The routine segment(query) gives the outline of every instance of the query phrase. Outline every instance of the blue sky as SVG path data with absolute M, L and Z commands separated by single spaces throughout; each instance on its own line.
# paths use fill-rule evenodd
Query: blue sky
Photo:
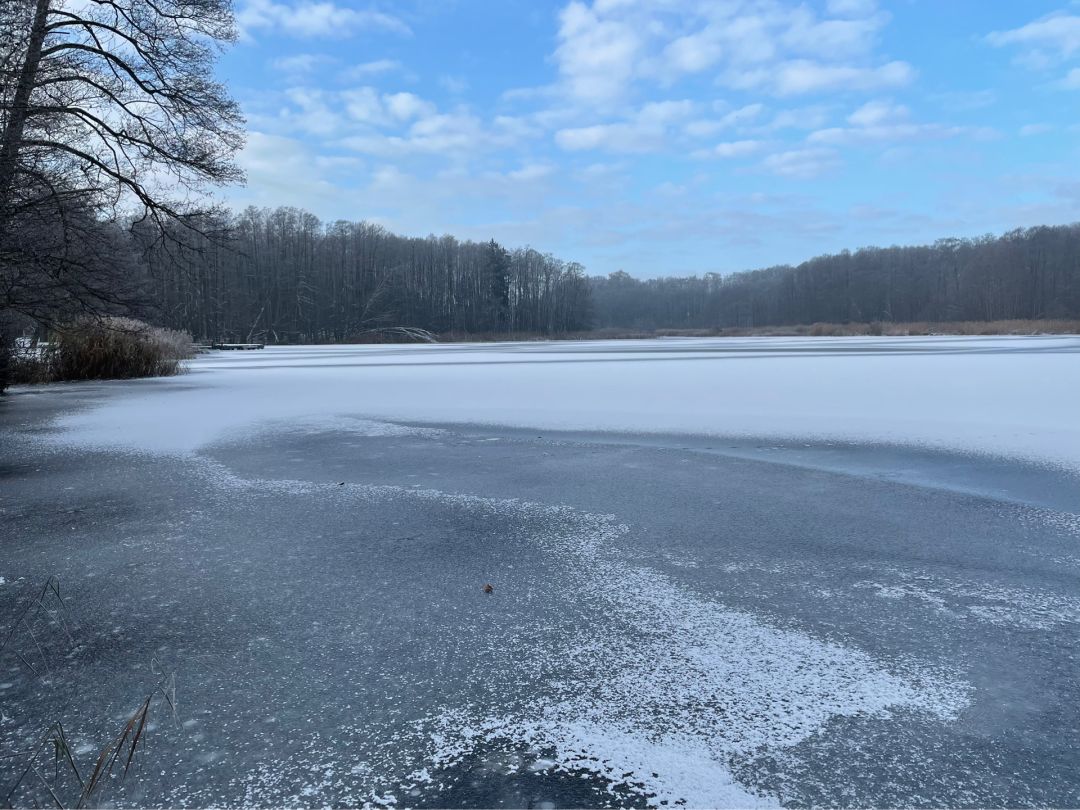
M 407 235 L 445 234 L 538 247 L 602 275 L 620 269 L 642 277 L 728 271 L 777 264 L 870 244 L 907 244 L 1080 219 L 1080 3 L 1025 0 L 559 0 L 406 0 L 376 4 L 355 0 L 236 0 L 242 40 L 224 56 L 220 69 L 248 116 L 249 142 L 242 156 L 248 187 L 225 192 L 232 205 L 297 205 L 328 219 L 370 220 Z

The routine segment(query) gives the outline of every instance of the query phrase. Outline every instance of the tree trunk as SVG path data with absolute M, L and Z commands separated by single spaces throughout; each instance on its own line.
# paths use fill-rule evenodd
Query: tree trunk
M 21 70 L 10 114 L 0 147 L 0 202 L 6 199 L 10 193 L 15 177 L 18 153 L 22 140 L 29 107 L 30 97 L 34 87 L 46 32 L 51 0 L 37 0 L 26 57 Z

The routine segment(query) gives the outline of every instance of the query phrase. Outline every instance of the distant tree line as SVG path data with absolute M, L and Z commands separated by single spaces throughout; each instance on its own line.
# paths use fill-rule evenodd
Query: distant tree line
M 795 266 L 786 265 L 722 276 L 718 274 L 637 280 L 622 271 L 590 279 L 594 328 L 713 328 L 830 323 L 1080 318 L 1080 225 L 1016 229 L 998 237 L 940 240 L 929 246 L 868 248 L 815 258 Z
M 391 326 L 408 326 L 440 333 L 498 334 L 525 332 L 553 335 L 588 328 L 589 287 L 582 268 L 527 247 L 509 251 L 496 242 L 460 241 L 451 236 L 419 238 L 398 236 L 373 223 L 338 221 L 327 225 L 308 212 L 292 208 L 248 209 L 223 221 L 207 223 L 203 240 L 178 245 L 148 229 L 142 239 L 148 280 L 159 323 L 210 340 L 264 340 L 272 342 L 338 342 L 354 340 Z

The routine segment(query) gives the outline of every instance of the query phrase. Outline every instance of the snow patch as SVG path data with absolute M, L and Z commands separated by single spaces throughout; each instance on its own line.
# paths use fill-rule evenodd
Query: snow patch
M 190 453 L 258 424 L 288 424 L 322 414 L 389 422 L 476 423 L 547 429 L 674 433 L 897 443 L 1018 457 L 1079 471 L 1080 459 L 1080 337 L 935 337 L 931 338 L 745 338 L 398 346 L 274 347 L 239 358 L 210 353 L 190 362 L 192 374 L 143 385 L 57 422 L 67 444 L 169 453 Z
M 878 597 L 890 599 L 906 599 L 921 602 L 941 614 L 956 619 L 971 617 L 1001 627 L 1016 627 L 1035 630 L 1051 630 L 1064 624 L 1080 624 L 1080 599 L 1032 589 L 1023 589 L 984 584 L 944 580 L 927 576 L 915 576 L 906 572 L 894 572 L 898 579 L 894 584 L 868 580 L 854 583 L 852 587 L 870 590 Z
M 889 719 L 899 712 L 917 712 L 948 723 L 969 703 L 969 687 L 955 676 L 898 662 L 878 662 L 860 650 L 774 626 L 746 611 L 736 610 L 682 586 L 659 571 L 629 563 L 620 540 L 629 529 L 611 516 L 511 499 L 494 499 L 399 487 L 242 479 L 214 466 L 215 481 L 234 489 L 282 494 L 324 495 L 357 500 L 406 499 L 442 504 L 512 519 L 519 541 L 540 549 L 564 571 L 566 598 L 580 599 L 605 620 L 602 624 L 583 626 L 545 651 L 552 660 L 566 664 L 562 681 L 545 682 L 533 708 L 452 706 L 419 722 L 429 750 L 408 768 L 404 784 L 377 789 L 408 790 L 423 784 L 421 773 L 433 778 L 487 748 L 550 751 L 555 771 L 591 774 L 616 790 L 646 798 L 650 804 L 686 803 L 692 806 L 762 806 L 776 803 L 735 782 L 729 765 L 734 756 L 786 750 L 823 731 L 836 717 Z

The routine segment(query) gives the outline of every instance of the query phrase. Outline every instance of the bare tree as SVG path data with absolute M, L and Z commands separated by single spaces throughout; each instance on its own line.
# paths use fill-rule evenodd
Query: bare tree
M 1080 319 L 1080 224 L 1014 230 L 997 237 L 987 236 L 974 239 L 941 239 L 932 245 L 862 249 L 813 258 L 796 266 L 782 266 L 721 276 L 713 273 L 700 277 L 665 277 L 637 280 L 622 271 L 590 279 L 597 327 L 655 328 L 711 328 L 811 324 L 815 322 L 847 323 L 1017 319 Z
M 199 203 L 205 186 L 242 180 L 233 157 L 242 144 L 242 120 L 238 107 L 211 73 L 218 50 L 236 37 L 229 0 L 0 0 L 0 307 L 41 318 L 73 308 L 96 311 L 120 300 L 127 244 L 115 224 L 151 222 L 160 236 L 182 234 L 205 219 Z
M 226 240 L 176 252 L 153 246 L 146 254 L 153 295 L 164 324 L 210 341 L 334 342 L 422 336 L 420 331 L 402 331 L 401 326 L 436 333 L 524 332 L 558 334 L 587 328 L 589 289 L 582 268 L 526 247 L 508 252 L 496 242 L 480 243 L 456 240 L 451 236 L 416 238 L 394 235 L 376 224 L 339 221 L 325 226 L 309 213 L 293 208 L 262 210 L 251 208 L 219 223 L 230 235 Z

